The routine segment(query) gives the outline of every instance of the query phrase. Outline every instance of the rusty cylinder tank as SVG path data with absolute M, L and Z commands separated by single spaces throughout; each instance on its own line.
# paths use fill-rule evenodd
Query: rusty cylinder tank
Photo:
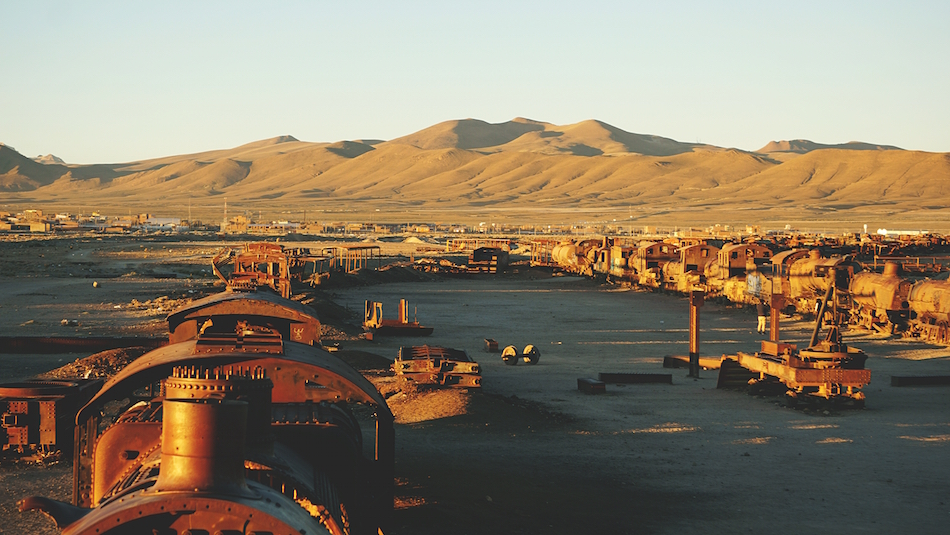
M 213 492 L 223 494 L 248 496 L 253 495 L 246 485 L 244 464 L 247 411 L 248 404 L 241 400 L 207 399 L 165 399 L 163 403 L 163 422 L 160 472 L 155 488 L 159 491 Z
M 864 272 L 858 273 L 853 276 L 849 286 L 849 291 L 853 300 L 867 310 L 886 311 L 906 311 L 908 307 L 908 298 L 911 288 L 911 282 L 899 276 L 899 265 L 888 261 L 882 274 Z
M 578 261 L 577 250 L 576 246 L 572 243 L 559 243 L 552 248 L 551 257 L 557 264 L 563 267 L 569 267 L 576 266 Z
M 273 453 L 274 436 L 271 427 L 271 395 L 274 386 L 263 368 L 248 369 L 240 367 L 233 367 L 209 369 L 197 367 L 175 367 L 172 376 L 163 381 L 164 395 L 166 399 L 192 399 L 207 398 L 241 400 L 248 402 L 246 443 L 249 450 L 266 454 Z
M 938 324 L 950 324 L 950 281 L 924 280 L 913 285 L 909 293 L 908 301 L 910 309 L 918 320 L 928 323 L 932 322 Z
M 841 262 L 842 258 L 822 258 L 819 250 L 815 249 L 810 251 L 807 257 L 796 260 L 788 267 L 788 280 L 790 287 L 790 297 L 794 299 L 815 299 L 823 296 L 832 280 L 826 277 L 829 271 L 835 269 Z
M 683 263 L 678 260 L 674 261 L 669 261 L 661 267 L 663 281 L 667 283 L 675 283 L 683 276 L 685 272 Z

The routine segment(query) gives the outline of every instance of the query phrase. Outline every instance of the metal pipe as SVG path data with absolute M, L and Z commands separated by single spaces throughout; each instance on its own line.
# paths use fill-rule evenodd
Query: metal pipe
M 699 360 L 700 322 L 699 308 L 704 304 L 704 290 L 691 290 L 689 298 L 689 372 L 688 376 L 698 378 L 700 369 Z

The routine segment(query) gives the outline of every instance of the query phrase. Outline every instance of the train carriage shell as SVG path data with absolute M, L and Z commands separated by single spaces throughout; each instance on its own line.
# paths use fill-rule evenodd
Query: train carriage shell
M 679 250 L 680 256 L 680 261 L 683 266 L 684 272 L 697 271 L 701 273 L 705 272 L 706 266 L 716 262 L 718 253 L 721 250 L 717 247 L 703 243 L 696 244 L 684 247 Z
M 630 260 L 636 257 L 637 248 L 629 245 L 613 245 L 610 249 L 610 264 L 609 271 L 610 275 L 627 279 L 632 279 L 634 272 L 629 266 Z
M 810 252 L 806 249 L 794 249 L 780 252 L 774 255 L 771 260 L 772 270 L 772 274 L 774 278 L 780 278 L 781 282 L 781 293 L 787 296 L 791 296 L 791 288 L 789 280 L 789 270 L 794 263 L 809 256 Z
M 768 263 L 772 256 L 772 250 L 760 244 L 725 244 L 718 253 L 717 263 L 719 267 L 719 276 L 724 279 L 740 276 L 760 265 Z
M 717 247 L 700 243 L 678 249 L 679 259 L 669 261 L 660 268 L 663 283 L 667 288 L 679 291 L 688 291 L 695 286 L 702 283 L 704 278 L 703 274 L 706 266 L 713 262 L 719 249 Z
M 638 246 L 636 257 L 631 257 L 631 261 L 634 262 L 631 266 L 638 273 L 643 274 L 654 268 L 660 270 L 667 263 L 677 258 L 677 246 L 667 243 L 660 242 L 656 243 L 646 243 Z

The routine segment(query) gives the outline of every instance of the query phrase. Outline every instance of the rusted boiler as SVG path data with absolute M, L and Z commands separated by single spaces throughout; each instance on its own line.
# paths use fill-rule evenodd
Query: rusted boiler
M 856 264 L 850 256 L 823 258 L 818 250 L 811 250 L 807 258 L 801 258 L 790 265 L 788 271 L 788 280 L 789 292 L 786 296 L 786 301 L 802 312 L 814 312 L 818 303 L 827 292 L 829 285 L 833 285 L 835 291 L 831 296 L 836 296 L 838 292 L 847 292 L 852 276 L 861 270 L 860 265 Z M 828 277 L 829 273 L 833 273 L 833 277 Z
M 584 240 L 578 243 L 568 242 L 563 242 L 554 246 L 551 252 L 551 259 L 560 267 L 574 273 L 591 276 L 593 273 L 592 265 L 595 259 L 595 251 L 601 244 L 600 240 Z
M 889 261 L 885 266 L 883 273 L 863 272 L 854 274 L 851 280 L 849 290 L 853 302 L 852 313 L 861 324 L 868 328 L 891 331 L 904 329 L 909 318 L 910 309 L 908 299 L 913 285 L 912 282 L 900 276 L 900 265 Z
M 944 344 L 950 343 L 950 281 L 929 279 L 915 283 L 908 293 L 908 304 L 912 321 L 912 334 L 931 341 Z
M 717 255 L 718 277 L 722 279 L 726 279 L 745 275 L 746 271 L 752 271 L 758 266 L 769 263 L 772 253 L 770 249 L 761 245 L 740 243 L 738 244 L 726 244 L 719 250 Z

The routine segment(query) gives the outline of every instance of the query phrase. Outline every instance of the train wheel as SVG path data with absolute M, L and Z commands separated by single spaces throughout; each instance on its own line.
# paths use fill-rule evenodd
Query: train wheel
M 510 365 L 513 366 L 517 364 L 519 356 L 518 351 L 513 345 L 508 345 L 510 346 L 505 347 L 501 355 L 502 359 L 506 365 Z
M 538 363 L 540 357 L 540 353 L 536 347 L 530 344 L 525 347 L 522 356 L 523 360 L 526 364 L 533 365 Z

